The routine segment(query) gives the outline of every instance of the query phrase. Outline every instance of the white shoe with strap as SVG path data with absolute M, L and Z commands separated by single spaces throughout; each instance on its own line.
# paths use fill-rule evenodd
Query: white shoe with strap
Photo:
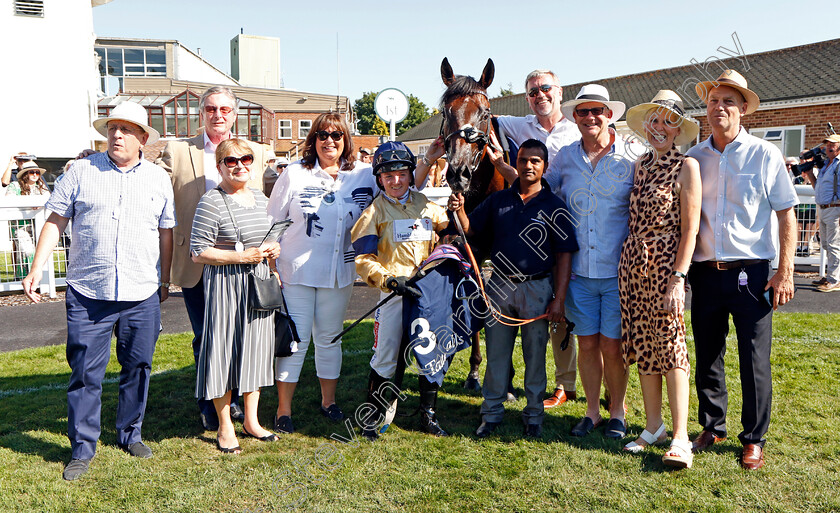
M 638 453 L 650 446 L 664 441 L 667 436 L 666 433 L 666 428 L 664 423 L 662 423 L 655 433 L 651 433 L 645 429 L 642 432 L 639 438 L 644 441 L 646 445 L 639 444 L 635 441 L 630 442 L 624 446 L 624 450 L 633 453 Z

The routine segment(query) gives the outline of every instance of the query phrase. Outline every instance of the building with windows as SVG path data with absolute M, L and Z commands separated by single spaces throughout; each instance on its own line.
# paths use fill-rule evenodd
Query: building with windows
M 687 113 L 699 122 L 701 127 L 697 143 L 710 135 L 704 105 L 698 99 L 693 87 L 698 81 L 717 79 L 724 65 L 745 76 L 751 89 L 756 92 L 761 101 L 758 111 L 742 118 L 743 125 L 749 132 L 778 146 L 786 156 L 798 156 L 802 150 L 819 144 L 826 135 L 827 123 L 831 122 L 840 131 L 840 82 L 836 79 L 840 58 L 840 38 L 811 44 L 691 65 L 611 78 L 597 79 L 563 86 L 563 99 L 573 99 L 585 83 L 600 83 L 610 91 L 611 98 L 622 101 L 629 107 L 649 101 L 659 89 L 672 89 L 683 98 Z M 437 114 L 397 138 L 422 154 L 439 133 L 441 118 Z M 491 111 L 497 115 L 524 116 L 531 113 L 523 93 L 491 99 Z M 615 125 L 619 132 L 630 133 L 623 118 Z
M 100 85 L 106 96 L 98 101 L 97 116 L 107 115 L 118 103 L 129 100 L 137 102 L 147 108 L 150 125 L 161 133 L 162 141 L 146 149 L 146 157 L 153 160 L 169 139 L 191 137 L 200 131 L 198 100 L 203 91 L 214 85 L 224 85 L 230 87 L 240 100 L 239 115 L 232 131 L 238 136 L 268 145 L 279 155 L 296 158 L 315 118 L 322 112 L 331 111 L 345 113 L 352 127 L 354 120 L 351 105 L 347 97 L 268 87 L 251 87 L 223 72 L 200 56 L 200 52 L 193 51 L 177 41 L 169 40 L 118 38 L 98 38 L 95 45 Z M 247 50 L 249 68 L 258 68 L 253 49 L 249 45 L 260 36 L 237 35 L 237 53 Z M 279 81 L 279 39 L 276 52 L 269 55 L 269 61 L 277 60 L 276 72 Z M 234 61 L 232 52 L 232 67 L 242 72 L 245 68 L 242 60 Z
M 274 89 L 282 88 L 280 49 L 280 38 L 242 34 L 237 34 L 230 42 L 231 75 L 242 85 L 247 86 Z

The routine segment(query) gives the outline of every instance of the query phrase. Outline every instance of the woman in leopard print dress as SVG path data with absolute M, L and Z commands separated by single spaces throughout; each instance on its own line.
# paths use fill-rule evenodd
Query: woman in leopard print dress
M 673 444 L 662 460 L 669 465 L 690 468 L 692 455 L 687 429 L 690 366 L 686 346 L 684 317 L 685 278 L 694 249 L 699 222 L 701 194 L 699 167 L 697 161 L 678 152 L 676 147 L 697 138 L 698 124 L 683 115 L 681 99 L 672 91 L 660 91 L 652 101 L 629 109 L 627 116 L 628 125 L 646 138 L 651 148 L 637 162 L 633 189 L 630 198 L 629 235 L 623 246 L 619 268 L 619 289 L 621 302 L 623 355 L 626 367 L 637 362 L 646 416 L 646 427 L 639 438 L 624 447 L 628 451 L 639 452 L 649 445 L 666 440 L 667 435 L 662 416 L 662 377 L 665 376 L 673 422 Z

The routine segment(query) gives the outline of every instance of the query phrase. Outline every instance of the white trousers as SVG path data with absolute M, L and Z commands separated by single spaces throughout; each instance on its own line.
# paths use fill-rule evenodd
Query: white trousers
M 831 284 L 837 283 L 840 278 L 840 207 L 829 207 L 831 208 L 819 209 L 819 223 L 820 243 L 826 253 L 826 276 Z
M 392 379 L 396 372 L 403 329 L 402 322 L 402 299 L 399 295 L 377 309 L 375 314 L 374 333 L 374 354 L 370 362 L 371 368 L 384 378 Z M 380 291 L 380 301 L 389 294 Z
M 284 284 L 284 294 L 290 316 L 294 322 L 301 341 L 296 352 L 287 357 L 275 358 L 275 380 L 283 382 L 298 382 L 303 363 L 310 344 L 310 338 L 314 340 L 316 375 L 322 379 L 335 379 L 339 378 L 342 362 L 341 339 L 330 345 L 331 340 L 342 331 L 344 318 L 353 288 L 353 283 L 343 288 L 319 288 L 300 285 Z

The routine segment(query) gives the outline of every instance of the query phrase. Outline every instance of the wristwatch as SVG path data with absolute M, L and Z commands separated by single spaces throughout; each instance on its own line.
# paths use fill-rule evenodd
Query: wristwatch
M 675 269 L 672 273 L 672 275 L 683 279 L 686 279 L 687 277 L 686 273 L 681 272 L 676 270 Z
M 160 287 L 164 287 L 168 289 L 169 289 L 170 285 L 170 282 L 161 282 L 160 285 Z

